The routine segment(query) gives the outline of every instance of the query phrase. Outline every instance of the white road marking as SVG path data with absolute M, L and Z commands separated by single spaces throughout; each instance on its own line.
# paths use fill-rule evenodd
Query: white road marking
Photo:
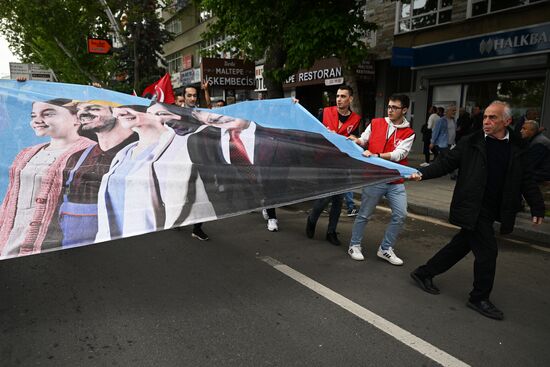
M 407 216 L 414 219 L 423 221 L 439 225 L 444 226 L 448 228 L 458 229 L 460 228 L 456 226 L 442 220 L 417 214 L 412 213 L 408 212 Z M 500 239 L 512 243 L 530 247 L 544 252 L 550 253 L 550 248 L 532 244 L 528 242 L 515 239 L 507 237 L 500 237 Z M 376 209 L 386 212 L 391 212 L 391 209 L 383 206 L 377 206 Z
M 297 271 L 271 257 L 266 256 L 258 258 L 277 270 L 346 310 L 416 351 L 445 367 L 465 367 L 469 365 L 441 350 L 371 311 L 339 294 Z

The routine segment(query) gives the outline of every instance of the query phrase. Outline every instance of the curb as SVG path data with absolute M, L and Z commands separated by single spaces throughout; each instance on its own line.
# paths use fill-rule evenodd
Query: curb
M 512 233 L 505 235 L 500 235 L 500 224 L 496 222 L 494 226 L 496 238 L 508 239 L 507 238 L 519 240 L 519 241 L 535 243 L 546 248 L 550 248 L 550 225 L 544 224 L 540 227 L 536 228 L 531 225 L 529 216 L 526 216 L 519 213 L 516 219 L 516 224 Z M 442 220 L 448 223 L 449 213 L 449 209 L 436 208 L 408 201 L 407 210 L 412 213 L 437 219 Z M 354 190 L 354 199 L 358 208 L 361 202 L 361 193 Z M 385 207 L 389 208 L 385 199 L 382 199 L 380 203 Z M 546 218 L 547 222 L 550 218 Z

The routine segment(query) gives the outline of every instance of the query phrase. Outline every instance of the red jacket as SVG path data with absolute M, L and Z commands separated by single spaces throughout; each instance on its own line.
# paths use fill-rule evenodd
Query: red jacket
M 371 132 L 369 140 L 368 149 L 370 152 L 375 154 L 380 153 L 388 153 L 394 151 L 397 145 L 402 141 L 414 135 L 414 130 L 407 125 L 406 127 L 398 128 L 388 137 L 387 135 L 389 126 L 385 118 L 377 118 L 372 120 L 370 126 Z M 404 165 L 408 165 L 408 161 L 406 157 L 397 163 Z M 391 183 L 403 183 L 404 179 L 400 179 Z
M 358 126 L 360 122 L 361 117 L 352 111 L 349 116 L 345 123 L 344 123 L 339 127 L 338 109 L 336 105 L 331 107 L 328 107 L 323 109 L 323 123 L 328 129 L 346 137 L 348 137 Z

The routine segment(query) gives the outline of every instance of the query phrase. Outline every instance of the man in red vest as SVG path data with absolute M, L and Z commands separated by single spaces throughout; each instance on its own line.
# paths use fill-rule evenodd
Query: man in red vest
M 361 117 L 350 110 L 350 105 L 353 100 L 353 89 L 349 86 L 343 85 L 337 91 L 336 102 L 336 106 L 324 108 L 322 116 L 322 122 L 329 131 L 348 137 L 358 129 Z M 329 216 L 329 222 L 326 237 L 327 241 L 334 245 L 339 246 L 341 241 L 337 238 L 336 229 L 342 207 L 343 194 L 339 194 L 316 200 L 307 220 L 306 229 L 306 234 L 308 238 L 313 238 L 317 221 L 324 208 L 332 201 L 332 204 Z
M 385 196 L 392 211 L 390 223 L 387 227 L 381 244 L 376 255 L 394 265 L 402 265 L 403 261 L 395 255 L 393 248 L 398 235 L 402 228 L 407 214 L 407 198 L 403 178 L 389 183 L 383 183 L 364 187 L 362 193 L 362 203 L 352 229 L 352 235 L 348 252 L 353 260 L 364 260 L 361 245 L 364 229 L 381 198 Z M 415 134 L 405 117 L 409 104 L 409 98 L 405 95 L 394 94 L 389 99 L 387 108 L 388 118 L 375 118 L 359 138 L 350 137 L 356 144 L 368 148 L 364 151 L 363 156 L 389 160 L 402 164 L 407 165 L 407 157 L 414 141 Z

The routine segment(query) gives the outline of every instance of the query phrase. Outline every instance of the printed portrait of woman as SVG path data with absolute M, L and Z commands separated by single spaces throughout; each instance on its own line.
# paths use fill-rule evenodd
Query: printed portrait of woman
M 0 257 L 5 258 L 31 254 L 41 252 L 49 225 L 55 215 L 62 186 L 63 172 L 68 158 L 74 153 L 92 145 L 93 141 L 79 135 L 78 130 L 80 125 L 76 117 L 76 108 L 71 105 L 71 100 L 59 98 L 43 102 L 33 102 L 32 107 L 30 127 L 34 130 L 36 136 L 49 138 L 49 142 L 40 144 L 24 149 L 16 156 L 9 170 L 9 181 L 8 188 L 0 209 Z
M 109 171 L 102 179 L 98 200 L 98 215 L 99 229 L 96 242 L 134 235 L 185 224 L 192 223 L 194 219 L 211 220 L 216 218 L 201 181 L 189 158 L 187 151 L 187 135 L 178 135 L 166 122 L 180 120 L 181 116 L 174 111 L 170 111 L 161 104 L 154 104 L 148 108 L 144 106 L 123 106 L 114 108 L 113 114 L 118 120 L 120 124 L 137 132 L 140 140 L 125 147 L 114 158 Z

